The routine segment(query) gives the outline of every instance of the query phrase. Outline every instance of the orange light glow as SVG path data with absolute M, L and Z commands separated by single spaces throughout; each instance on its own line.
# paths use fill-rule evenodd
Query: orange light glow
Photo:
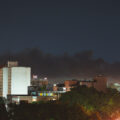
M 114 119 L 116 120 L 120 120 L 120 116 L 119 118 Z

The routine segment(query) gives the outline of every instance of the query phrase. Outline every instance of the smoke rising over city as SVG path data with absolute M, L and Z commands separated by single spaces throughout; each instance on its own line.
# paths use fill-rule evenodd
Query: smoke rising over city
M 39 49 L 35 48 L 31 49 L 27 49 L 23 51 L 16 53 L 8 53 L 1 55 L 0 56 L 0 62 L 1 66 L 3 65 L 9 60 L 19 61 L 19 64 L 23 66 L 31 66 L 32 68 L 32 74 L 35 74 L 41 76 L 39 77 L 43 77 L 47 76 L 49 78 L 79 78 L 89 78 L 99 74 L 104 74 L 105 76 L 117 78 L 119 77 L 120 66 L 120 62 L 110 63 L 103 60 L 105 59 L 99 58 L 94 58 L 94 52 L 91 50 L 82 51 L 77 53 L 73 55 L 68 55 L 70 54 L 65 53 L 62 55 L 56 56 L 52 54 L 48 53 L 45 53 Z

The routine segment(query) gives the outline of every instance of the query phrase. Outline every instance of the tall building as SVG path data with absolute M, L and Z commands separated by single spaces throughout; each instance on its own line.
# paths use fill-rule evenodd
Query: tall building
M 15 95 L 15 94 L 19 95 L 23 94 L 21 95 L 27 95 L 28 91 L 28 86 L 30 86 L 31 76 L 31 68 L 29 67 L 19 67 L 17 62 L 8 62 L 8 65 L 4 67 L 0 68 L 0 97 L 4 97 L 7 98 L 7 95 Z
M 107 90 L 107 86 L 108 78 L 102 75 L 99 75 L 95 77 L 94 80 L 96 81 L 94 85 L 95 88 L 99 91 L 101 91 L 106 92 Z

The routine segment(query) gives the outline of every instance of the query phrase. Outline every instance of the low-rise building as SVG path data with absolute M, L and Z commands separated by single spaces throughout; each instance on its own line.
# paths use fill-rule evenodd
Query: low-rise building
M 48 79 L 43 78 L 45 79 L 36 78 L 38 79 L 32 79 L 31 81 L 31 85 L 34 86 L 45 86 L 43 85 L 47 86 L 48 84 Z
M 80 86 L 84 85 L 88 87 L 94 87 L 94 86 L 97 81 L 92 79 L 87 79 L 89 80 L 85 79 L 82 79 L 84 80 L 79 80 L 80 84 Z
M 49 95 L 48 97 L 46 92 L 46 94 L 41 92 L 40 95 L 34 96 L 36 95 L 8 95 L 8 99 L 9 103 L 14 103 L 19 104 L 23 102 L 26 103 L 31 103 L 35 102 L 44 101 L 57 100 L 58 99 L 58 95 L 56 93 L 56 95 L 52 93 L 51 92 L 51 96 Z
M 53 91 L 62 91 L 66 92 L 71 91 L 72 88 L 79 86 L 79 81 L 77 80 L 65 80 L 67 81 L 63 81 L 65 82 L 61 84 L 54 84 L 53 87 Z

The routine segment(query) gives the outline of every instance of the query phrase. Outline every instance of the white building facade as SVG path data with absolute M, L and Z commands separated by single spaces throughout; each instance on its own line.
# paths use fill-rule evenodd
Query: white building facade
M 16 67 L 11 66 L 13 67 L 4 67 L 0 69 L 0 96 L 3 97 L 7 98 L 7 95 L 27 95 L 28 93 L 28 86 L 30 86 L 31 78 L 31 68 L 29 67 L 24 67 L 14 66 Z

